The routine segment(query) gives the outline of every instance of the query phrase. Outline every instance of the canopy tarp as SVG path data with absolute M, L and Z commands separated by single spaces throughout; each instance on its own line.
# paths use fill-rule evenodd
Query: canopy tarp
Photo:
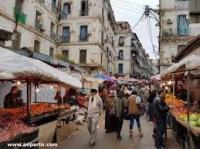
M 106 75 L 105 74 L 97 73 L 98 74 L 94 77 L 96 78 L 104 80 L 111 81 L 111 82 L 115 81 L 113 78 Z
M 33 81 L 38 81 L 38 83 L 59 83 L 61 84 L 70 86 L 74 88 L 81 88 L 82 86 L 81 82 L 77 79 L 69 75 L 68 74 L 58 70 L 38 60 L 26 57 L 13 52 L 7 49 L 0 47 L 0 80 L 14 80 L 21 79 L 23 80 L 30 79 Z
M 185 69 L 180 71 L 193 70 L 197 69 L 200 70 L 200 55 L 192 55 L 194 54 L 190 55 L 186 57 L 179 62 L 174 64 L 167 69 L 162 75 L 163 76 L 168 75 L 166 74 L 174 73 L 178 71 L 182 68 L 183 68 Z
M 87 76 L 85 76 L 84 79 L 89 82 L 98 82 L 96 83 L 100 84 L 106 80 L 99 78 L 94 78 Z

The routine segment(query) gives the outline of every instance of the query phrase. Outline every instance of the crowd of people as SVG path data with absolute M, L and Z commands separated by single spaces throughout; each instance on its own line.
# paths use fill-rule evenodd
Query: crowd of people
M 163 136 L 166 135 L 166 127 L 167 113 L 169 109 L 165 102 L 165 95 L 161 89 L 157 88 L 157 89 L 150 87 L 147 85 L 136 84 L 116 85 L 109 87 L 104 84 L 98 89 L 91 89 L 90 96 L 88 96 L 83 92 L 78 92 L 74 89 L 69 89 L 62 98 L 61 96 L 61 92 L 58 88 L 55 98 L 58 104 L 65 103 L 72 105 L 76 105 L 82 108 L 87 109 L 88 125 L 88 130 L 90 134 L 91 138 L 90 142 L 93 146 L 96 141 L 98 120 L 100 115 L 103 114 L 103 108 L 105 111 L 105 133 L 116 133 L 116 137 L 118 140 L 122 140 L 121 132 L 124 120 L 129 120 L 129 138 L 133 137 L 133 133 L 134 123 L 136 121 L 138 132 L 139 137 L 143 137 L 142 127 L 140 117 L 146 113 L 146 118 L 150 121 L 154 123 L 153 137 L 155 140 L 155 145 L 157 149 L 161 149 L 165 147 L 165 144 L 163 140 Z M 10 93 L 5 97 L 4 104 L 4 108 L 11 108 L 20 106 L 24 105 L 22 101 L 18 98 L 18 90 L 16 86 L 11 88 Z
M 167 113 L 169 109 L 165 102 L 165 95 L 162 90 L 158 89 L 150 89 L 149 87 L 140 85 L 117 85 L 115 88 L 108 89 L 104 85 L 99 91 L 99 95 L 96 90 L 91 90 L 91 97 L 89 98 L 88 113 L 88 121 L 89 119 L 88 127 L 91 137 L 91 145 L 94 145 L 96 141 L 97 126 L 98 122 L 98 118 L 102 113 L 104 107 L 105 111 L 105 133 L 116 133 L 116 137 L 118 140 L 122 140 L 121 132 L 124 120 L 129 120 L 129 137 L 132 138 L 133 134 L 134 122 L 136 121 L 138 132 L 139 137 L 143 137 L 142 127 L 140 117 L 146 113 L 147 119 L 154 123 L 153 136 L 155 140 L 155 146 L 157 149 L 161 149 L 165 148 L 165 144 L 162 137 L 166 134 L 166 125 Z

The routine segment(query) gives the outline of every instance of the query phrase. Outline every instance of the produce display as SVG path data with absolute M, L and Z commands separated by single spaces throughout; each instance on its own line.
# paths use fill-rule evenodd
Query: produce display
M 194 112 L 187 108 L 187 106 L 179 99 L 172 95 L 168 94 L 166 96 L 166 102 L 169 107 L 171 107 L 171 113 L 174 115 L 176 119 L 180 120 L 186 123 L 192 128 L 200 127 L 200 113 L 198 113 Z
M 50 113 L 61 110 L 69 110 L 70 108 L 70 106 L 66 104 L 67 105 L 61 105 L 46 103 L 35 103 L 31 105 L 31 117 L 39 116 L 47 113 Z M 25 106 L 20 108 L 6 109 L 0 109 L 0 116 L 1 118 L 3 114 L 4 115 L 8 113 L 14 115 L 16 118 L 21 119 L 25 118 L 27 115 L 27 110 L 26 112 L 27 107 Z
M 6 109 L 0 109 L 0 143 L 2 142 L 6 142 L 12 140 L 21 135 L 25 134 L 29 134 L 35 131 L 36 131 L 36 129 L 27 125 L 23 122 L 24 118 L 26 118 L 27 114 L 27 110 L 26 112 L 27 107 L 25 106 L 20 108 Z M 31 117 L 35 117 L 44 115 L 45 114 L 56 112 L 64 110 L 69 110 L 70 108 L 70 106 L 66 104 L 67 105 L 61 105 L 46 103 L 35 103 L 31 105 Z
M 25 134 L 29 134 L 35 131 L 36 131 L 36 129 L 25 124 L 22 120 L 16 119 L 16 116 L 9 113 L 3 115 L 1 115 L 0 120 L 0 143 L 2 142 L 6 142 L 15 138 L 20 135 Z

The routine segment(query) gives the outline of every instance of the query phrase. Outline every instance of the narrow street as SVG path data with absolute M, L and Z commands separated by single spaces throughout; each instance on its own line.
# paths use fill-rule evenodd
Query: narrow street
M 154 149 L 154 141 L 152 137 L 153 124 L 151 122 L 147 122 L 146 118 L 142 117 L 142 127 L 144 135 L 141 139 L 137 134 L 137 130 L 135 127 L 134 134 L 134 135 L 132 139 L 129 138 L 128 133 L 128 121 L 124 121 L 124 123 L 122 133 L 122 140 L 120 141 L 119 142 L 116 138 L 115 133 L 107 134 L 105 133 L 104 129 L 104 125 L 103 116 L 100 121 L 99 126 L 97 140 L 96 146 L 92 147 L 90 147 L 89 142 L 89 135 L 85 126 L 76 133 L 64 141 L 60 144 L 61 148 L 59 149 L 87 149 L 91 148 L 96 149 L 134 149 L 132 148 L 139 149 Z M 168 136 L 166 144 L 166 148 L 169 149 L 179 149 L 180 147 L 176 142 L 169 129 L 168 134 Z

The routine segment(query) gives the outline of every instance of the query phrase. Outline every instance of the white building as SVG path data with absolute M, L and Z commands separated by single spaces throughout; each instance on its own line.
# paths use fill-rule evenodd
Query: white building
M 56 17 L 56 9 L 57 1 L 55 0 L 14 0 L 8 0 L 4 1 L 2 0 L 0 2 L 0 29 L 11 32 L 16 32 L 15 36 L 13 36 L 14 40 L 15 41 L 9 41 L 5 42 L 4 46 L 10 46 L 17 49 L 25 47 L 28 48 L 33 51 L 42 53 L 53 57 L 56 51 L 56 34 L 55 36 L 56 30 Z
M 62 53 L 66 59 L 87 68 L 92 71 L 94 70 L 103 71 L 111 73 L 115 73 L 115 67 L 114 60 L 116 53 L 113 42 L 115 20 L 113 12 L 109 0 L 104 1 L 104 0 L 93 1 L 89 0 L 62 0 L 61 7 L 61 11 L 59 19 L 59 25 L 58 30 L 60 39 L 59 48 L 60 53 Z
M 149 64 L 148 65 L 148 60 L 145 49 L 142 46 L 137 36 L 131 29 L 131 27 L 129 23 L 127 22 L 117 22 L 116 26 L 115 45 L 118 56 L 118 58 L 116 62 L 117 74 L 117 75 L 122 76 L 130 75 L 138 78 L 144 77 L 148 77 L 150 69 L 148 68 Z
M 193 38 L 200 33 L 200 15 L 199 11 L 200 7 L 200 4 L 198 0 L 189 0 L 191 1 L 183 0 L 160 0 L 160 23 L 161 27 L 160 40 L 160 72 L 164 71 L 174 62 L 174 58 L 185 45 Z
M 127 22 L 117 22 L 116 29 L 115 41 L 115 45 L 118 57 L 117 58 L 116 65 L 117 69 L 117 73 L 120 75 L 127 75 L 131 74 L 132 71 L 131 66 L 132 62 L 131 51 L 133 45 L 131 45 L 131 40 L 133 35 L 130 24 Z

